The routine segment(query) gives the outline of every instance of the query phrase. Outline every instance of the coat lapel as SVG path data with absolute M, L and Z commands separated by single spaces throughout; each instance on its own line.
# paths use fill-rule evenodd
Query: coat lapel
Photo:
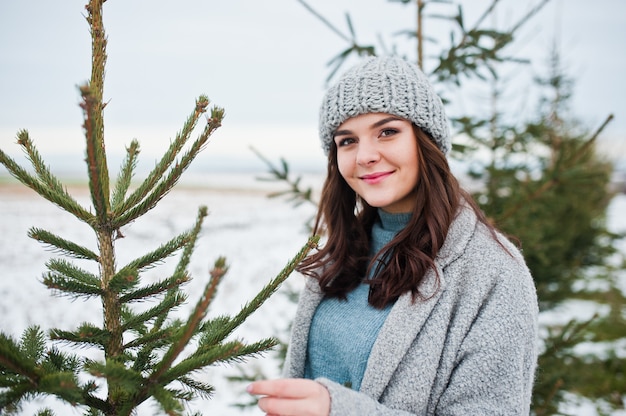
M 445 241 L 435 262 L 437 274 L 433 269 L 428 272 L 420 289 L 426 300 L 418 299 L 413 303 L 411 293 L 406 293 L 397 300 L 381 329 L 370 354 L 360 390 L 377 400 L 381 397 L 393 374 L 424 325 L 441 296 L 446 289 L 446 283 L 443 271 L 445 267 L 461 255 L 475 231 L 477 219 L 473 211 L 468 207 L 462 206 L 451 226 Z
M 444 284 L 442 272 L 438 270 L 441 279 L 438 287 L 434 271 L 430 271 L 424 282 L 423 288 L 429 288 L 428 293 L 433 295 L 424 300 L 417 299 L 414 303 L 410 293 L 402 295 L 395 303 L 380 331 L 372 349 L 361 385 L 361 391 L 378 400 L 407 351 L 420 331 L 444 290 Z
M 323 298 L 323 294 L 320 289 L 316 281 L 307 278 L 306 282 L 306 286 L 302 292 L 298 305 L 298 309 L 292 326 L 291 339 L 289 345 L 290 352 L 287 355 L 284 372 L 286 376 L 300 378 L 304 376 L 309 331 L 312 319 L 317 307 Z

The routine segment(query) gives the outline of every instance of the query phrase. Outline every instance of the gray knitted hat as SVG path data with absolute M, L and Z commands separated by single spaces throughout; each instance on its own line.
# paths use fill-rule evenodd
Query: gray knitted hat
M 379 112 L 391 114 L 407 119 L 429 134 L 443 153 L 447 154 L 451 147 L 451 142 L 447 119 L 441 99 L 435 92 L 425 75 L 416 66 L 399 57 L 369 57 L 343 74 L 336 84 L 329 88 L 323 99 L 320 111 L 319 134 L 325 154 L 328 155 L 335 130 L 347 119 L 361 114 Z

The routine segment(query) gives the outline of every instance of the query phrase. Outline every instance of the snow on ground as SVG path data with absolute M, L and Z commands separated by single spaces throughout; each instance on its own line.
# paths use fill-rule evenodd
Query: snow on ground
M 312 207 L 305 205 L 295 208 L 283 199 L 267 199 L 267 185 L 261 185 L 248 175 L 245 189 L 232 189 L 235 180 L 215 179 L 209 187 L 178 187 L 163 199 L 155 209 L 122 230 L 125 238 L 117 240 L 118 265 L 122 265 L 193 226 L 199 206 L 206 205 L 211 213 L 205 220 L 190 268 L 194 280 L 187 285 L 188 305 L 181 310 L 181 316 L 194 304 L 207 279 L 209 269 L 218 256 L 225 256 L 230 267 L 211 309 L 211 314 L 234 313 L 257 293 L 260 288 L 278 273 L 306 241 L 308 234 L 304 225 L 314 212 Z M 30 227 L 44 228 L 70 240 L 80 242 L 96 250 L 92 229 L 20 185 L 0 187 L 0 331 L 17 338 L 28 325 L 38 324 L 45 330 L 55 327 L 69 329 L 84 321 L 99 322 L 101 310 L 97 301 L 71 301 L 67 298 L 53 297 L 40 281 L 47 260 L 56 255 L 26 236 Z M 194 403 L 194 409 L 206 414 L 231 415 L 260 415 L 257 409 L 240 410 L 231 405 L 250 399 L 243 393 L 243 386 L 225 382 L 224 374 L 237 374 L 233 367 L 210 367 L 201 374 L 203 380 L 213 383 L 218 390 L 211 400 Z M 249 341 L 282 334 L 296 306 L 279 292 L 267 302 L 235 335 Z M 609 228 L 618 231 L 626 231 L 626 196 L 622 195 L 614 199 L 609 212 Z M 271 356 L 248 360 L 244 367 L 250 370 L 259 367 L 270 377 L 278 374 L 277 362 Z M 154 279 L 166 276 L 173 263 L 169 262 L 163 266 L 150 270 L 145 279 Z M 295 273 L 287 282 L 283 290 L 298 290 L 302 282 L 301 277 Z M 89 194 L 83 189 L 72 189 L 72 194 L 82 203 L 87 204 Z M 57 403 L 46 402 L 62 414 L 80 414 L 77 410 L 68 410 Z M 147 404 L 140 409 L 139 415 L 153 415 L 154 408 Z M 25 414 L 33 414 L 38 403 L 25 407 Z M 595 415 L 594 411 L 585 409 L 583 415 Z

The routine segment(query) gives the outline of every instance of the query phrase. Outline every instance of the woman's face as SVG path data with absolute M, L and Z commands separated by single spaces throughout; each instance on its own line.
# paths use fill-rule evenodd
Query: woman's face
M 384 113 L 368 113 L 348 119 L 337 128 L 334 139 L 337 149 L 338 170 L 350 187 L 371 206 L 379 208 L 391 213 L 411 212 L 415 205 L 415 191 L 418 180 L 418 158 L 417 139 L 410 121 Z

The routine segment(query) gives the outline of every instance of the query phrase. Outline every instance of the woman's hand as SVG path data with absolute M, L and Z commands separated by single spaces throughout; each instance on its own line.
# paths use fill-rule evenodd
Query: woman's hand
M 269 416 L 328 416 L 330 412 L 330 396 L 328 390 L 321 384 L 311 380 L 305 379 L 278 379 L 276 380 L 266 380 L 254 382 L 248 386 L 247 390 L 250 394 L 264 396 L 259 399 L 258 404 L 259 408 L 265 412 Z

